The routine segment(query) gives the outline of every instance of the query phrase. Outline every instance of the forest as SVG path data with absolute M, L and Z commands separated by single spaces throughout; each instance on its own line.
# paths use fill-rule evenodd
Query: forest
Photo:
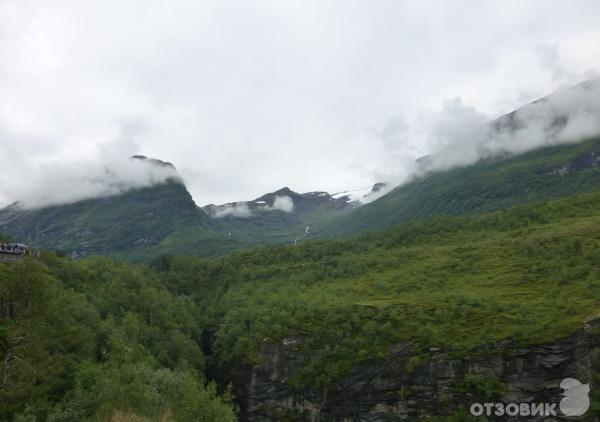
M 204 358 L 198 342 L 200 309 L 189 297 L 172 294 L 163 286 L 157 276 L 148 269 L 101 258 L 77 262 L 58 257 L 52 253 L 44 253 L 41 259 L 26 258 L 20 262 L 0 265 L 0 421 L 135 421 L 139 420 L 218 421 L 235 421 L 230 398 L 227 394 L 218 395 L 214 384 L 207 381 L 204 375 Z
M 235 421 L 232 396 L 228 386 L 217 386 L 207 375 L 207 368 L 238 361 L 256 363 L 262 344 L 300 335 L 307 339 L 299 357 L 303 369 L 289 380 L 290 389 L 310 385 L 325 389 L 363 360 L 384 358 L 391 346 L 402 341 L 411 345 L 414 366 L 426 360 L 431 347 L 444 349 L 457 356 L 471 353 L 479 346 L 506 338 L 531 345 L 564 337 L 579 329 L 586 319 L 600 313 L 600 190 L 589 193 L 473 216 L 435 217 L 346 240 L 306 242 L 297 246 L 268 246 L 209 259 L 186 256 L 162 256 L 147 264 L 133 264 L 100 257 L 74 261 L 48 250 L 41 258 L 0 265 L 0 420 L 13 421 L 111 421 L 126 420 Z M 495 383 L 474 379 L 456 388 L 502 388 Z

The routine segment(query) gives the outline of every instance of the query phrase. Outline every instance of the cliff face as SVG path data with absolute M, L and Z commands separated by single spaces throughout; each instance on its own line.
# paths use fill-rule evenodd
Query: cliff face
M 255 366 L 233 365 L 221 374 L 221 381 L 233 382 L 234 392 L 238 400 L 240 420 L 252 422 L 281 421 L 381 422 L 390 421 L 418 420 L 422 417 L 449 415 L 476 402 L 555 403 L 558 412 L 562 391 L 559 386 L 562 379 L 570 377 L 585 383 L 591 382 L 600 351 L 600 317 L 587 322 L 582 329 L 571 336 L 552 343 L 526 346 L 507 341 L 493 344 L 479 349 L 465 357 L 453 357 L 442 350 L 429 349 L 427 358 L 411 355 L 407 344 L 394 345 L 385 360 L 364 362 L 355 366 L 352 371 L 327 390 L 320 390 L 309 387 L 291 388 L 286 381 L 299 370 L 297 356 L 303 338 L 287 338 L 280 344 L 265 344 L 261 350 L 260 364 Z M 564 420 L 559 411 L 556 418 L 528 418 L 528 420 Z M 597 420 L 590 416 L 568 420 Z M 506 416 L 497 420 L 508 420 Z

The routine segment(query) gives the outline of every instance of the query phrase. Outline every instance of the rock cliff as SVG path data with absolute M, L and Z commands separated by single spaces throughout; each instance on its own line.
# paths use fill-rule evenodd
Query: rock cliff
M 589 384 L 597 371 L 600 352 L 600 317 L 589 320 L 579 331 L 568 337 L 546 344 L 524 345 L 511 341 L 505 341 L 481 347 L 465 356 L 455 356 L 445 351 L 432 348 L 417 355 L 405 344 L 398 344 L 391 348 L 385 360 L 366 361 L 354 366 L 353 370 L 328 389 L 321 390 L 308 386 L 292 387 L 288 381 L 300 370 L 298 354 L 304 340 L 302 337 L 287 338 L 279 344 L 267 343 L 262 347 L 259 365 L 254 366 L 238 364 L 230 365 L 219 371 L 220 382 L 232 382 L 238 402 L 240 420 L 250 422 L 291 421 L 366 422 L 411 421 L 430 416 L 445 416 L 468 409 L 475 402 L 555 403 L 558 412 L 562 391 L 559 386 L 562 379 L 570 377 Z M 527 420 L 566 420 L 559 412 L 556 418 L 536 417 Z M 567 420 L 596 420 L 591 415 Z M 505 416 L 497 420 L 508 420 Z

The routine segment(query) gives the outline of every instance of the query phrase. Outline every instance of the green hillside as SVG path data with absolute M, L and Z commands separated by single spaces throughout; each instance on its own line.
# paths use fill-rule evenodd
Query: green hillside
M 180 224 L 157 242 L 139 245 L 111 254 L 112 256 L 134 260 L 148 260 L 163 255 L 193 255 L 207 257 L 222 255 L 232 251 L 247 249 L 267 244 L 290 244 L 304 234 L 307 226 L 314 227 L 322 226 L 349 212 L 353 208 L 344 202 L 314 197 L 309 194 L 297 194 L 288 188 L 284 188 L 257 199 L 271 202 L 276 195 L 287 196 L 293 200 L 294 208 L 289 212 L 278 210 L 260 211 L 253 208 L 251 215 L 243 218 L 228 216 L 220 218 L 207 217 L 204 209 L 199 208 L 195 211 L 203 217 L 199 220 L 204 224 Z M 173 218 L 177 218 L 176 212 Z
M 153 263 L 164 284 L 175 293 L 190 295 L 203 311 L 204 325 L 214 332 L 214 358 L 221 362 L 236 360 L 255 362 L 262 344 L 269 341 L 280 343 L 286 337 L 299 335 L 307 340 L 298 359 L 303 370 L 290 379 L 291 385 L 328 385 L 350 370 L 353 365 L 364 360 L 385 357 L 392 345 L 406 341 L 415 355 L 425 358 L 431 346 L 463 355 L 482 345 L 504 339 L 512 339 L 527 344 L 544 342 L 567 336 L 582 326 L 585 319 L 600 312 L 600 190 L 592 193 L 471 217 L 439 217 L 344 241 L 313 241 L 297 246 L 271 246 L 212 260 L 180 257 L 164 258 Z
M 37 248 L 60 250 L 74 257 L 102 255 L 137 261 L 148 260 L 164 254 L 208 256 L 222 255 L 233 250 L 240 250 L 271 243 L 291 243 L 305 232 L 306 226 L 323 225 L 348 212 L 351 208 L 345 202 L 322 198 L 308 194 L 300 195 L 286 188 L 260 198 L 265 199 L 279 195 L 292 197 L 295 205 L 291 213 L 278 210 L 256 211 L 248 218 L 213 218 L 196 205 L 183 183 L 174 179 L 166 183 L 142 189 L 132 190 L 119 195 L 33 210 L 21 210 L 12 206 L 0 211 L 0 229 L 22 242 L 29 243 Z
M 330 238 L 353 235 L 364 231 L 384 228 L 397 224 L 428 218 L 437 215 L 459 215 L 483 213 L 540 200 L 554 198 L 590 190 L 600 186 L 600 137 L 578 143 L 541 148 L 519 155 L 482 160 L 473 165 L 424 175 L 401 186 L 374 202 L 363 206 L 329 224 L 317 233 L 318 238 Z
M 99 258 L 72 261 L 45 253 L 41 260 L 27 259 L 11 264 L 0 264 L 0 368 L 11 384 L 0 384 L 0 417 L 4 420 L 133 420 L 140 415 L 152 420 L 232 420 L 231 407 L 202 374 L 242 362 L 258 363 L 263 344 L 281 344 L 285 338 L 303 338 L 294 358 L 300 370 L 285 378 L 290 391 L 308 386 L 325 390 L 358 363 L 385 358 L 394 344 L 408 344 L 411 369 L 426 361 L 431 350 L 447 350 L 453 357 L 472 354 L 477 347 L 507 338 L 525 345 L 555 341 L 579 330 L 587 318 L 600 313 L 600 190 L 476 216 L 436 217 L 420 223 L 405 224 L 350 240 L 311 241 L 295 246 L 269 246 L 210 259 L 191 257 L 163 257 L 152 262 L 150 268 Z M 19 360 L 11 358 L 17 348 Z
M 166 183 L 147 188 L 131 190 L 120 195 L 81 201 L 69 204 L 30 210 L 15 210 L 10 207 L 0 212 L 0 230 L 9 234 L 20 241 L 30 243 L 37 248 L 61 250 L 78 257 L 93 255 L 114 255 L 125 254 L 159 244 L 166 238 L 174 233 L 194 229 L 200 238 L 211 237 L 210 218 L 198 210 L 190 194 L 181 182 L 172 179 Z

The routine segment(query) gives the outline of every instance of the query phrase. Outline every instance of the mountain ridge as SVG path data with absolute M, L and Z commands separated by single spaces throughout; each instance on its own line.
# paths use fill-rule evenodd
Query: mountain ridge
M 0 230 L 20 240 L 41 248 L 60 249 L 75 257 L 101 254 L 136 260 L 148 260 L 164 254 L 213 256 L 270 243 L 288 244 L 312 240 L 354 236 L 366 231 L 381 230 L 395 225 L 439 215 L 477 214 L 542 200 L 586 192 L 600 185 L 600 137 L 593 137 L 575 142 L 539 147 L 520 154 L 499 153 L 484 156 L 474 164 L 435 170 L 436 156 L 422 157 L 419 161 L 420 171 L 409 181 L 392 189 L 381 182 L 363 190 L 339 192 L 332 194 L 322 191 L 299 193 L 284 187 L 251 200 L 215 205 L 197 206 L 172 163 L 140 155 L 130 157 L 160 168 L 172 169 L 176 176 L 150 187 L 136 188 L 120 194 L 37 209 L 23 210 L 14 204 L 0 211 Z M 519 130 L 520 110 L 530 110 L 531 104 L 490 122 L 492 126 L 503 120 L 502 133 Z M 542 122 L 551 126 L 553 136 L 556 119 L 563 128 L 570 123 L 559 114 L 564 107 L 548 111 L 549 115 L 542 116 Z M 580 85 L 573 89 L 600 86 L 600 79 Z M 591 100 L 587 97 L 573 109 L 586 108 Z M 533 104 L 550 104 L 554 94 Z M 559 94 L 568 98 L 572 91 L 566 90 Z

